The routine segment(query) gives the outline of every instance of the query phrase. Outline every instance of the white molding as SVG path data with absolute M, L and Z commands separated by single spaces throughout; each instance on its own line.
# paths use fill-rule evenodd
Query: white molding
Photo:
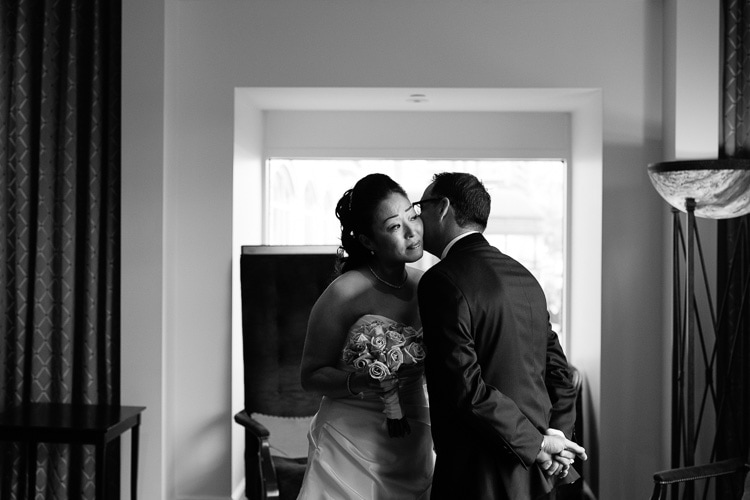
M 537 113 L 541 112 L 566 113 L 570 115 L 570 165 L 572 169 L 569 207 L 568 266 L 570 278 L 567 282 L 566 310 L 566 331 L 574 333 L 566 347 L 570 361 L 583 372 L 587 383 L 586 418 L 595 420 L 586 424 L 588 430 L 601 430 L 602 239 L 603 119 L 602 90 L 597 88 L 502 89 L 498 88 L 284 88 L 256 87 L 235 89 L 235 156 L 234 163 L 235 227 L 233 252 L 238 253 L 240 245 L 259 243 L 261 239 L 260 222 L 243 221 L 242 213 L 258 213 L 263 204 L 258 191 L 262 181 L 262 159 L 268 152 L 263 150 L 264 133 L 263 118 L 267 111 L 395 111 L 428 112 L 432 111 Z M 233 269 L 233 343 L 235 352 L 241 352 L 241 318 L 239 302 L 239 272 Z M 241 427 L 234 425 L 232 432 L 232 471 L 241 470 L 244 445 Z M 232 378 L 234 410 L 239 411 L 242 405 L 242 379 L 236 376 Z M 584 437 L 590 456 L 598 457 L 598 435 Z M 426 94 L 429 101 L 418 104 L 406 101 L 406 97 L 415 93 Z M 587 464 L 589 477 L 598 474 L 598 460 L 590 460 Z M 241 357 L 234 356 L 234 372 L 242 373 Z M 241 204 L 245 204 L 242 212 L 237 211 Z M 575 309 L 567 304 L 580 305 Z M 233 483 L 238 480 L 235 471 Z

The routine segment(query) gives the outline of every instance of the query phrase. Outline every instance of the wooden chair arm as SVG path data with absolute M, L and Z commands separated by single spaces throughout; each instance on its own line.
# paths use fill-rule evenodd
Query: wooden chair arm
M 262 439 L 268 439 L 270 434 L 267 428 L 257 421 L 248 415 L 246 411 L 244 410 L 236 414 L 234 418 L 236 422 L 244 427 L 249 431 L 257 438 Z
M 671 484 L 679 483 L 711 478 L 735 473 L 743 470 L 747 471 L 749 466 L 740 458 L 735 458 L 712 463 L 666 470 L 655 473 L 653 477 L 655 484 L 651 500 L 659 500 L 666 491 L 666 487 Z
M 246 461 L 251 461 L 257 464 L 257 472 L 262 480 L 259 484 L 255 484 L 251 477 L 246 477 L 247 498 L 279 499 L 279 488 L 277 475 L 270 452 L 269 436 L 270 434 L 267 428 L 252 418 L 243 410 L 235 415 L 234 420 L 246 429 Z

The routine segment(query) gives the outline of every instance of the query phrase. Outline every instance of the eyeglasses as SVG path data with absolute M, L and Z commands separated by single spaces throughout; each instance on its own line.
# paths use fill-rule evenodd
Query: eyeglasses
M 417 215 L 421 215 L 422 211 L 422 204 L 427 203 L 433 202 L 437 202 L 441 201 L 444 197 L 433 197 L 435 198 L 430 198 L 424 199 L 417 201 L 412 204 Z

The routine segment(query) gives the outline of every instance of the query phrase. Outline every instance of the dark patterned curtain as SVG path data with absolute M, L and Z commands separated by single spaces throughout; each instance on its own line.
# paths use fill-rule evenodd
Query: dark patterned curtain
M 86 404 L 119 404 L 120 344 L 120 52 L 121 0 L 0 0 L 0 310 L 2 314 L 0 354 L 0 410 L 27 402 Z M 61 445 L 39 445 L 36 490 L 29 498 L 39 499 L 94 498 L 94 449 Z M 19 499 L 20 450 L 13 445 L 0 442 L 0 499 Z M 116 483 L 109 498 L 117 498 L 119 487 Z M 113 446 L 113 460 L 118 461 L 118 447 Z
M 717 387 L 720 393 L 718 413 L 717 458 L 744 457 L 750 460 L 750 289 L 750 214 L 742 217 L 718 221 L 718 259 L 719 319 L 717 345 Z M 746 0 L 725 0 L 722 5 L 723 37 L 723 125 L 720 156 L 726 158 L 750 158 L 750 3 Z

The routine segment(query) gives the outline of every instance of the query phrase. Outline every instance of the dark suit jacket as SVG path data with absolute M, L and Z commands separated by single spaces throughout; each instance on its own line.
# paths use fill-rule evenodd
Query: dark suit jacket
M 426 272 L 419 283 L 419 304 L 427 352 L 426 373 L 433 436 L 437 457 L 432 492 L 432 499 L 530 499 L 542 497 L 554 488 L 558 480 L 547 477 L 535 463 L 544 432 L 549 427 L 561 429 L 570 439 L 575 421 L 575 390 L 569 375 L 567 361 L 549 321 L 546 299 L 538 282 L 524 266 L 490 245 L 481 234 L 472 234 L 459 240 L 444 259 Z M 571 467 L 568 477 L 559 480 L 559 484 L 571 482 L 579 477 Z

